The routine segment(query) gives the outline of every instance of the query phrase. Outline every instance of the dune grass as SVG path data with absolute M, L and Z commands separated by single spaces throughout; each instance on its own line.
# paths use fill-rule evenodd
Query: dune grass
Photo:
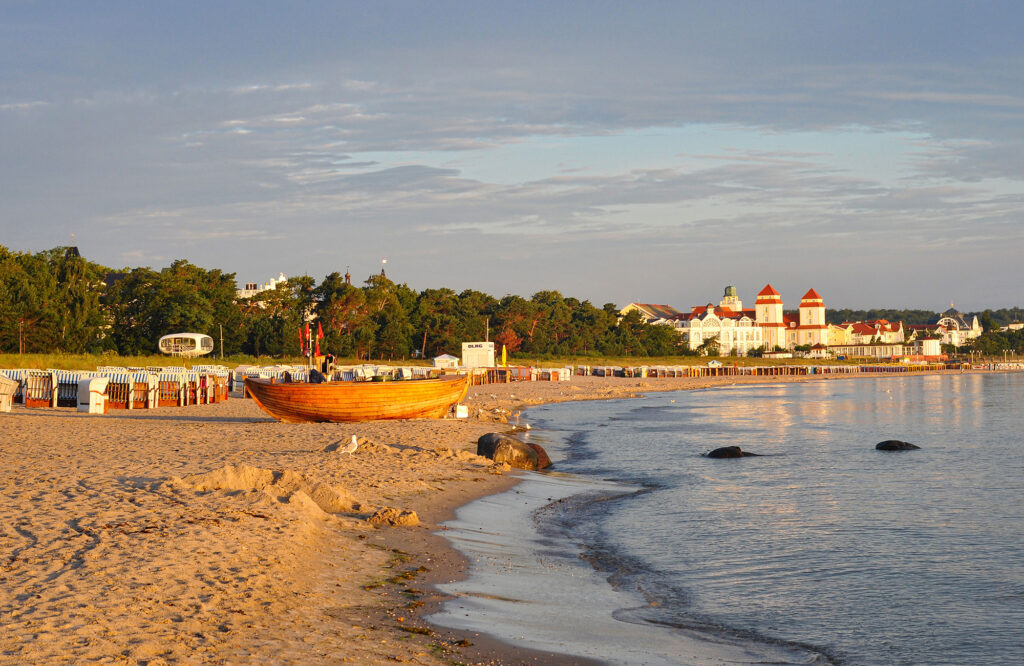
M 263 358 L 258 360 L 253 357 L 243 356 L 230 357 L 222 360 L 208 357 L 201 357 L 197 359 L 184 359 L 161 355 L 122 356 L 115 354 L 71 354 L 56 353 L 52 354 L 0 354 L 0 368 L 79 370 L 93 370 L 99 366 L 138 367 L 186 365 L 185 366 L 221 364 L 230 367 L 248 363 L 269 364 L 282 361 Z
M 517 357 L 508 359 L 509 365 L 521 365 L 547 368 L 585 365 L 590 366 L 620 366 L 624 367 L 649 366 L 705 366 L 711 361 L 719 361 L 725 366 L 756 366 L 805 365 L 840 365 L 849 364 L 853 362 L 818 359 L 769 359 L 750 357 L 708 357 L 686 356 L 648 357 L 534 357 Z
M 237 355 L 219 359 L 214 356 L 184 359 L 161 355 L 121 356 L 115 354 L 0 354 L 0 368 L 79 370 L 92 370 L 99 366 L 140 367 L 183 365 L 187 367 L 218 364 L 233 368 L 242 364 L 265 365 L 281 364 L 304 365 L 306 360 L 299 356 L 280 358 Z M 509 365 L 551 368 L 583 365 L 596 366 L 702 366 L 714 359 L 727 366 L 823 365 L 830 364 L 852 364 L 852 361 L 836 361 L 816 359 L 770 359 L 739 357 L 722 357 L 714 358 L 687 356 L 655 357 L 533 357 L 516 355 L 508 359 Z M 376 364 L 430 366 L 431 360 L 409 359 L 384 360 L 369 361 Z M 337 359 L 337 365 L 357 365 L 368 361 L 353 359 Z

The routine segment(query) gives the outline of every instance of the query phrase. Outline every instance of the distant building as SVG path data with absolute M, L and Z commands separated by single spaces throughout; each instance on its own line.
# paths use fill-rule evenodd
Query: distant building
M 979 323 L 977 316 L 973 316 L 970 321 L 951 304 L 951 308 L 935 317 L 931 323 L 923 325 L 913 325 L 907 327 L 910 332 L 910 339 L 915 340 L 924 337 L 938 337 L 942 344 L 958 347 L 965 345 L 982 334 L 983 330 Z
M 495 342 L 464 342 L 462 345 L 462 357 L 461 362 L 463 367 L 468 368 L 491 367 L 495 366 Z
M 757 324 L 755 309 L 742 309 L 742 303 L 737 296 L 735 287 L 727 286 L 722 299 L 717 307 L 710 303 L 704 306 L 694 306 L 688 315 L 679 315 L 675 324 L 688 348 L 694 352 L 711 340 L 716 339 L 718 344 L 718 354 L 726 355 L 746 356 L 749 352 L 764 346 L 763 329 Z
M 957 310 L 951 302 L 951 308 L 940 314 L 933 323 L 944 328 L 945 332 L 942 337 L 942 344 L 951 344 L 958 347 L 968 343 L 982 334 L 983 330 L 979 323 L 977 316 L 973 316 L 969 323 L 964 314 Z
M 825 306 L 822 298 L 812 287 L 802 298 L 799 308 L 799 324 L 796 328 L 796 345 L 790 344 L 790 348 L 797 345 L 822 345 L 827 343 L 827 326 L 825 314 Z
M 812 346 L 805 356 L 806 358 L 823 359 L 827 358 L 829 354 L 828 347 L 820 342 Z
M 825 320 L 825 306 L 822 298 L 813 288 L 808 290 L 802 298 L 796 317 L 784 312 L 782 299 L 778 291 L 768 284 L 759 292 L 755 307 L 757 325 L 765 330 L 764 339 L 766 351 L 777 348 L 792 349 L 797 346 L 811 346 L 828 343 L 828 326 Z
M 264 291 L 273 290 L 280 284 L 287 282 L 285 274 L 282 271 L 277 278 L 273 278 L 266 282 L 262 283 L 245 283 L 244 288 L 236 289 L 236 298 L 241 299 L 250 298 Z
M 459 364 L 459 358 L 455 356 L 447 354 L 444 354 L 433 358 L 433 367 L 436 368 L 447 368 L 445 369 L 457 368 Z
M 834 345 L 828 348 L 829 353 L 848 358 L 866 358 L 878 361 L 884 360 L 941 361 L 947 359 L 941 352 L 940 341 L 936 338 L 926 338 L 907 342 L 894 343 L 886 342 L 877 342 L 862 344 Z
M 844 322 L 840 325 L 846 328 L 848 334 L 846 344 L 868 344 L 873 342 L 896 343 L 901 343 L 905 340 L 904 329 L 902 322 L 890 322 L 884 319 L 849 322 Z
M 744 356 L 761 347 L 770 352 L 776 348 L 791 349 L 798 345 L 826 345 L 828 341 L 828 326 L 825 321 L 825 308 L 822 298 L 814 289 L 810 289 L 802 299 L 796 316 L 784 312 L 781 295 L 769 283 L 759 292 L 754 308 L 744 308 L 735 286 L 727 286 L 719 303 L 692 307 L 690 313 L 684 314 L 667 305 L 631 303 L 620 311 L 620 317 L 634 310 L 639 311 L 647 323 L 671 325 L 678 331 L 689 350 L 697 350 L 713 339 L 717 340 L 719 354 Z
M 930 358 L 938 358 L 942 356 L 941 345 L 941 341 L 937 338 L 923 338 L 909 343 L 912 348 L 910 353 Z
M 767 351 L 771 351 L 777 348 L 788 349 L 786 329 L 795 325 L 799 321 L 784 313 L 781 295 L 768 283 L 758 294 L 755 304 L 755 319 L 763 331 L 764 346 Z
M 827 341 L 828 346 L 851 344 L 851 328 L 849 325 L 835 324 L 829 324 L 827 330 Z
M 667 305 L 640 303 L 631 303 L 620 310 L 618 314 L 620 318 L 625 316 L 632 311 L 638 311 L 646 323 L 651 324 L 673 324 L 683 313 Z

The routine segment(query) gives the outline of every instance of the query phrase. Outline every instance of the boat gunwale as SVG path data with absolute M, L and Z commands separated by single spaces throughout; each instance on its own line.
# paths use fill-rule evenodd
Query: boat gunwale
M 358 422 L 412 418 L 439 418 L 467 395 L 469 386 L 469 375 L 457 375 L 449 377 L 378 382 L 328 382 L 319 384 L 304 382 L 278 382 L 268 378 L 244 377 L 247 393 L 262 410 L 278 421 L 294 423 L 307 422 Z M 340 409 L 338 404 L 316 405 L 309 401 L 319 394 L 335 402 L 360 395 L 370 398 L 371 404 L 362 410 Z M 416 396 L 425 393 L 421 399 L 415 399 L 404 408 L 391 405 L 374 408 L 372 401 Z M 299 404 L 292 406 L 282 405 L 290 397 L 298 398 Z M 445 391 L 446 385 L 451 385 L 451 391 Z

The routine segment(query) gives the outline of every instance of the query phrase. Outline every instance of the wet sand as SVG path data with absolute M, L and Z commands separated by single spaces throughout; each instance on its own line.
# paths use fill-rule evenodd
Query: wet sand
M 475 439 L 487 432 L 508 429 L 522 406 L 570 400 L 627 397 L 658 390 L 676 390 L 733 384 L 808 380 L 801 378 L 636 379 L 576 377 L 570 382 L 539 382 L 473 387 L 468 398 L 470 420 L 418 420 L 349 424 L 282 424 L 271 420 L 249 400 L 234 399 L 222 404 L 86 415 L 67 409 L 24 409 L 0 415 L 0 628 L 0 663 L 240 663 L 244 662 L 389 664 L 518 663 L 587 663 L 518 648 L 472 632 L 431 627 L 423 620 L 444 597 L 432 585 L 457 580 L 467 563 L 436 533 L 459 505 L 510 488 L 516 476 L 475 455 Z M 419 524 L 393 527 L 368 521 L 380 506 L 416 512 Z M 354 434 L 361 443 L 354 455 L 338 451 Z

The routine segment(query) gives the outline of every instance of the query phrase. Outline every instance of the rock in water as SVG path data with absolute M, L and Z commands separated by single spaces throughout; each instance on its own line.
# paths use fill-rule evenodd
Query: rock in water
M 542 447 L 535 444 L 528 444 L 506 434 L 500 433 L 488 433 L 478 439 L 477 455 L 483 456 L 498 462 L 504 462 L 513 467 L 530 470 L 537 470 L 551 466 L 551 461 Z
M 876 444 L 876 450 L 889 451 L 896 451 L 917 450 L 922 448 L 911 443 L 895 440 L 887 440 Z
M 543 469 L 551 466 L 552 462 L 546 453 L 546 452 L 540 445 L 533 443 L 526 443 L 527 446 L 534 450 L 537 455 L 537 469 Z
M 727 458 L 736 458 L 752 456 L 759 456 L 760 454 L 751 453 L 742 451 L 739 446 L 728 446 L 713 450 L 705 454 L 705 457 L 722 459 Z

